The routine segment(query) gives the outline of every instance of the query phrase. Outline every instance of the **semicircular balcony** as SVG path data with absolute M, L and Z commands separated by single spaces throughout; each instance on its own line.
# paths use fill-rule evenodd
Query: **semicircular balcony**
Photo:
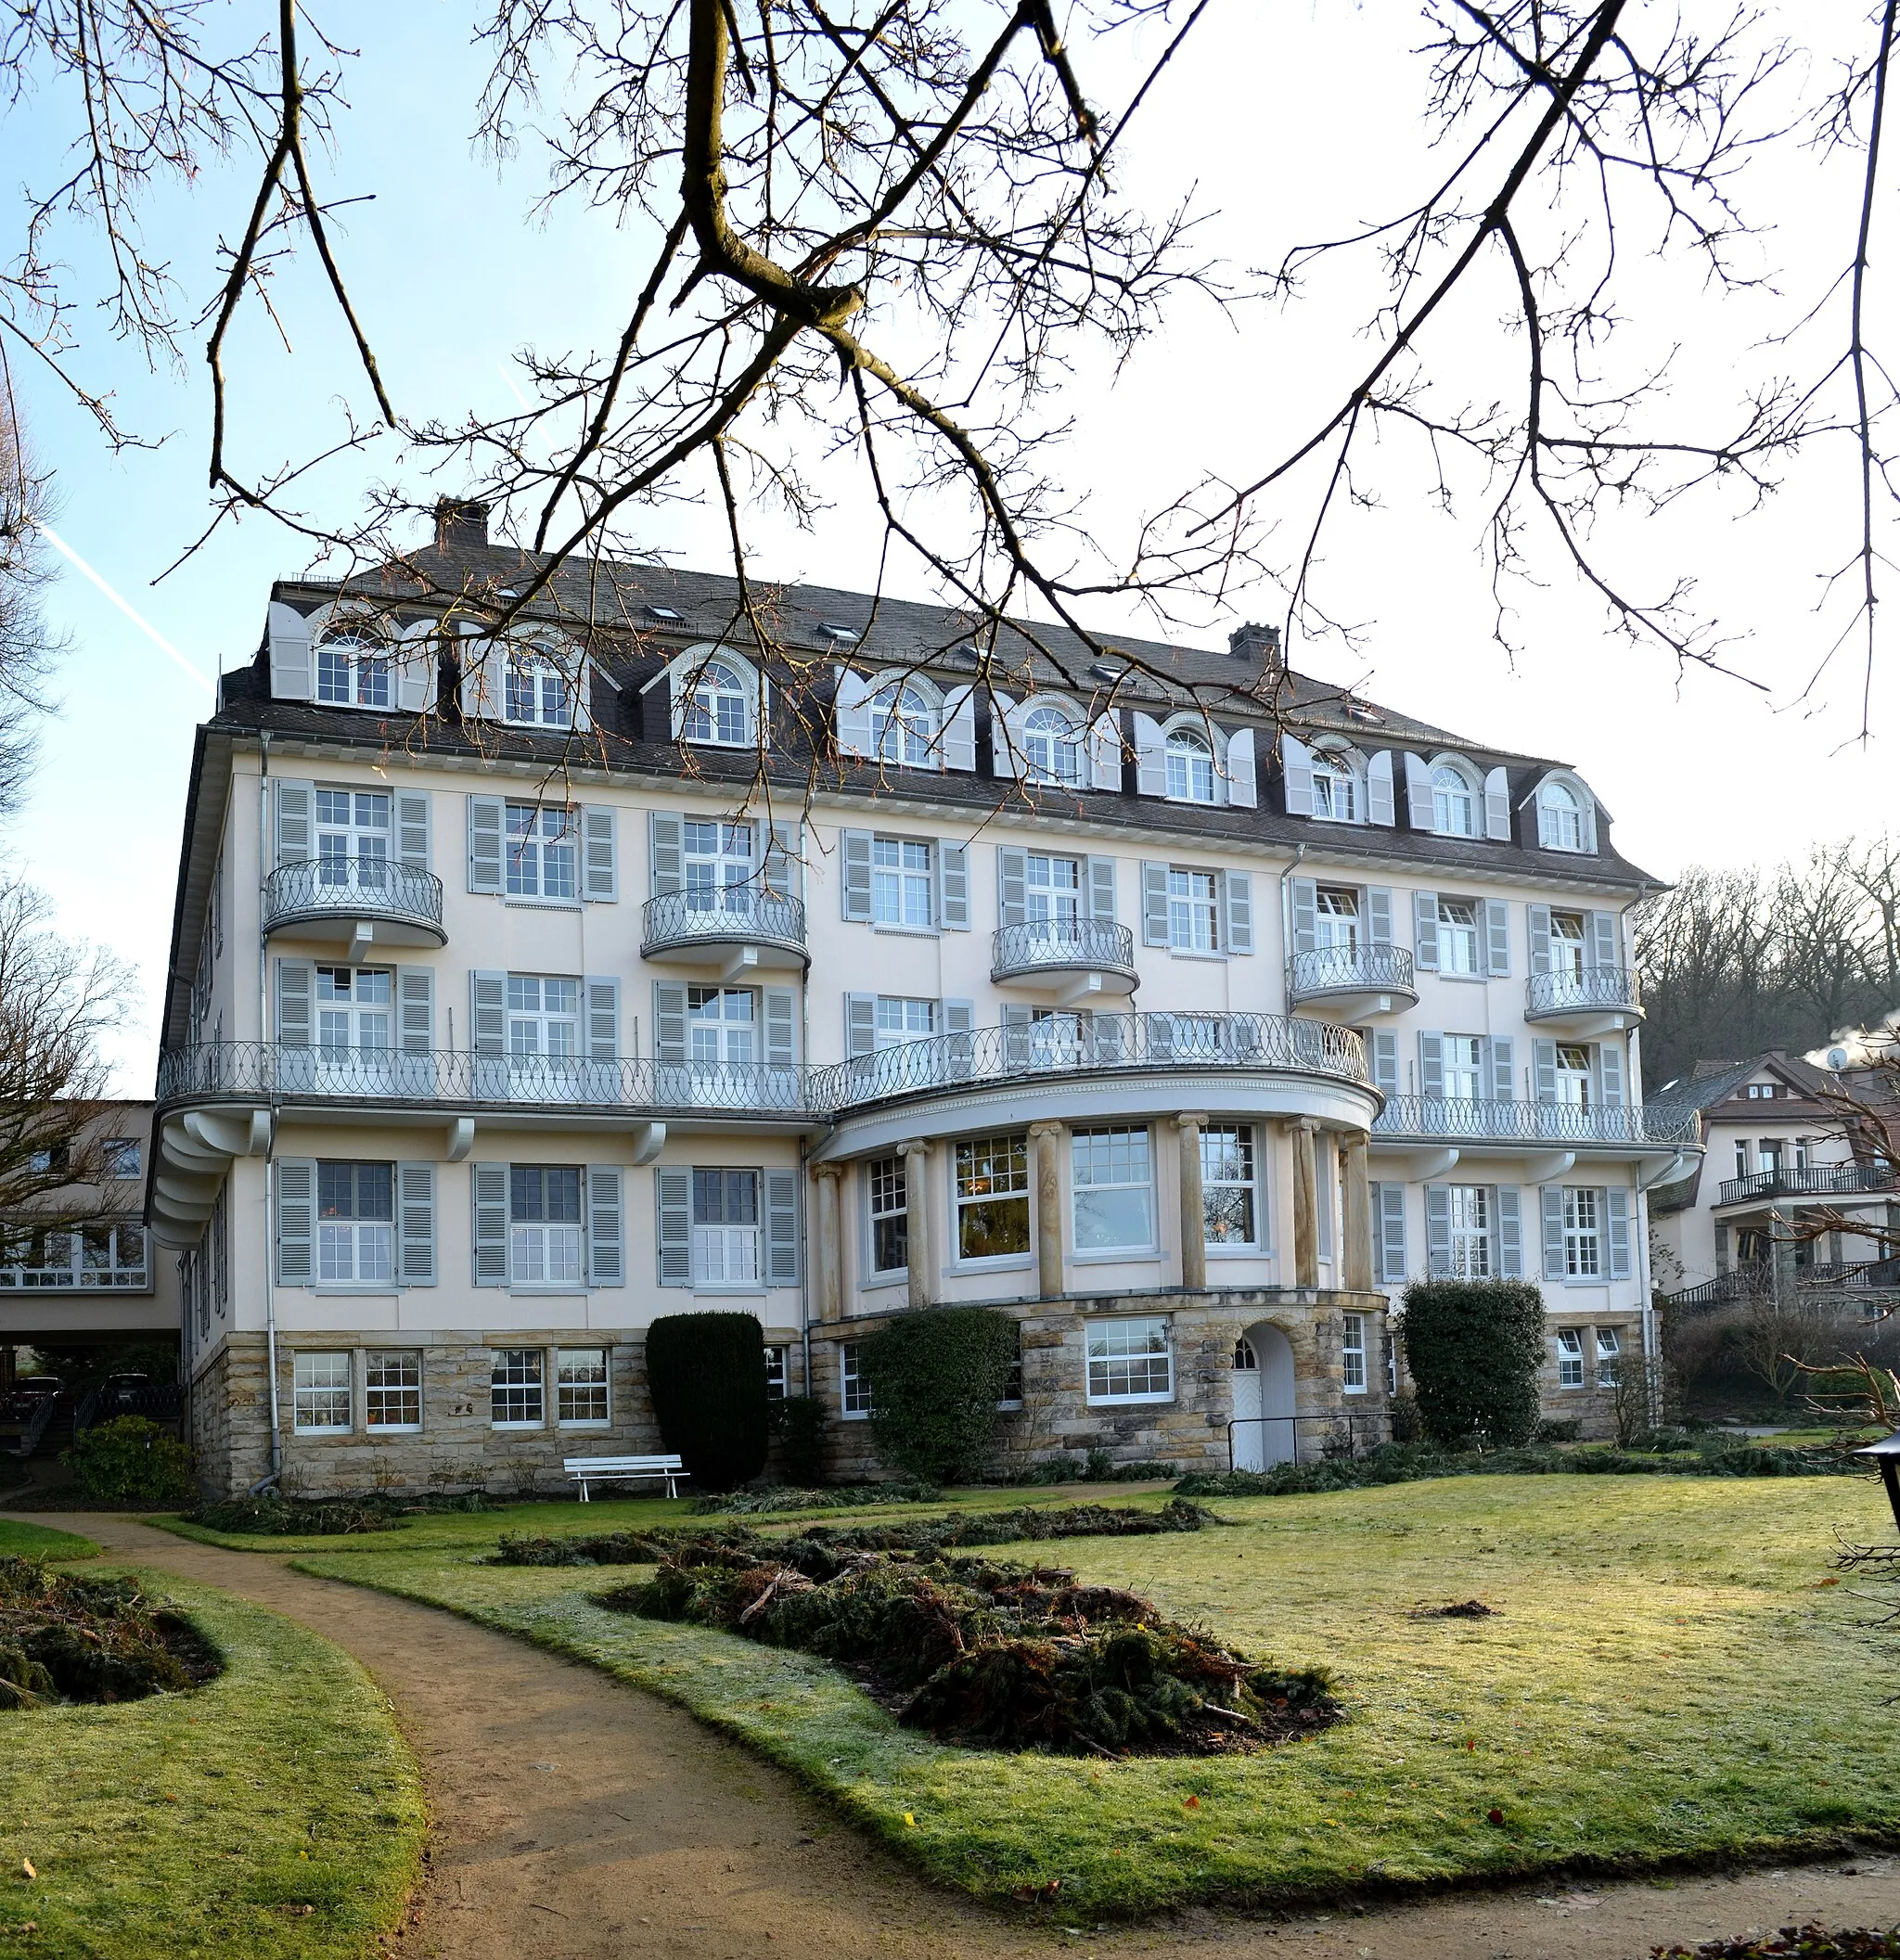
M 995 984 L 1029 987 L 1052 996 L 1058 1005 L 1072 1006 L 1087 997 L 1127 998 L 1138 985 L 1133 931 L 1111 921 L 1088 918 L 1053 918 L 1023 921 L 1000 927 L 994 934 L 991 976 Z
M 1354 1020 L 1402 1012 L 1418 1002 L 1412 954 L 1388 943 L 1325 947 L 1293 954 L 1288 964 L 1288 996 L 1290 1006 L 1318 1004 L 1345 1019 Z
M 427 871 L 379 856 L 324 856 L 280 865 L 265 878 L 262 919 L 265 935 L 293 934 L 299 938 L 348 944 L 353 960 L 373 945 L 439 947 L 446 943 L 442 881 Z
M 1638 974 L 1635 970 L 1617 967 L 1597 966 L 1531 975 L 1527 982 L 1525 1020 L 1556 1032 L 1586 1038 L 1636 1026 L 1645 1018 Z
M 722 890 L 687 890 L 661 894 L 647 902 L 643 916 L 642 954 L 648 960 L 664 964 L 716 967 L 726 980 L 746 969 L 803 969 L 809 966 L 804 906 L 797 900 L 749 883 Z

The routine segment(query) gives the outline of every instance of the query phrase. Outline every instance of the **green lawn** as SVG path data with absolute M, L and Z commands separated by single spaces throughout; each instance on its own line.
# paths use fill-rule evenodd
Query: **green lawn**
M 1101 1761 L 968 1752 L 918 1739 L 823 1663 L 720 1634 L 607 1612 L 585 1596 L 623 1572 L 482 1568 L 468 1550 L 376 1543 L 346 1556 L 303 1558 L 301 1569 L 398 1591 L 520 1633 L 674 1698 L 828 1791 L 843 1811 L 940 1878 L 985 1896 L 1059 1882 L 1065 1911 L 1124 1913 L 1210 1898 L 1285 1898 L 1365 1879 L 1406 1883 L 1563 1866 L 1598 1871 L 1824 1846 L 1849 1833 L 1900 1842 L 1900 1729 L 1892 1721 L 1893 1659 L 1855 1626 L 1869 1608 L 1827 1580 L 1837 1531 L 1880 1537 L 1893 1530 L 1878 1485 L 1852 1480 L 1511 1478 L 1449 1480 L 1318 1496 L 1222 1501 L 1236 1528 L 1183 1536 L 1070 1542 L 1059 1555 L 1089 1580 L 1137 1587 L 1175 1617 L 1208 1623 L 1253 1653 L 1335 1670 L 1350 1720 L 1319 1737 L 1251 1758 Z M 1479 1596 L 1498 1610 L 1489 1621 L 1414 1621 L 1407 1609 Z
M 88 1960 L 149 1960 L 149 1955 L 242 1954 L 249 1960 L 343 1960 L 375 1952 L 377 1933 L 392 1925 L 418 1870 L 425 1816 L 418 1775 L 385 1701 L 365 1672 L 330 1643 L 279 1616 L 167 1574 L 145 1574 L 148 1584 L 184 1606 L 225 1655 L 226 1672 L 201 1691 L 110 1707 L 70 1707 L 0 1717 L 0 1952 Z
M 99 1556 L 102 1548 L 90 1539 L 58 1530 L 0 1518 L 0 1556 L 15 1556 L 55 1560 L 67 1560 Z

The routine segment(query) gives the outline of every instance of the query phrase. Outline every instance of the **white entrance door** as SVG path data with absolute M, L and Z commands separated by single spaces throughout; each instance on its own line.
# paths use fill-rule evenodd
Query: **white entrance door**
M 1256 1353 L 1251 1342 L 1244 1338 L 1237 1343 L 1233 1359 L 1232 1388 L 1232 1467 L 1238 1470 L 1257 1470 L 1265 1467 L 1265 1458 L 1263 1452 L 1262 1380 Z

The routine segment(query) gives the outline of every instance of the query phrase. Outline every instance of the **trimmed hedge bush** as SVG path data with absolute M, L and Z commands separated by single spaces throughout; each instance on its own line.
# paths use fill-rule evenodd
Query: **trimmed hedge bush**
M 982 1307 L 943 1307 L 905 1313 L 859 1346 L 859 1368 L 871 1402 L 871 1421 L 879 1454 L 886 1462 L 918 1479 L 942 1485 L 979 1481 L 988 1466 L 1000 1403 L 1018 1357 L 1018 1327 L 1009 1316 Z
M 763 1333 L 757 1318 L 746 1313 L 700 1312 L 661 1316 L 647 1330 L 646 1357 L 648 1390 L 665 1447 L 681 1456 L 689 1478 L 704 1491 L 728 1491 L 758 1476 L 765 1463 L 770 1430 Z
M 1518 1447 L 1529 1442 L 1539 1422 L 1538 1372 L 1543 1360 L 1544 1308 L 1540 1288 L 1526 1280 L 1442 1280 L 1415 1281 L 1405 1289 L 1403 1332 L 1406 1357 L 1426 1437 L 1442 1447 L 1456 1447 L 1475 1437 L 1488 1447 Z
M 144 1417 L 126 1415 L 96 1425 L 80 1433 L 66 1458 L 83 1494 L 95 1503 L 184 1503 L 194 1494 L 190 1453 L 165 1427 Z

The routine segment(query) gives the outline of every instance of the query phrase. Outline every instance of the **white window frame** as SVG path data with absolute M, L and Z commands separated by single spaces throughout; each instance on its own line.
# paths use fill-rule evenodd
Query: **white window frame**
M 1092 1406 L 1165 1403 L 1175 1401 L 1175 1380 L 1171 1319 L 1167 1316 L 1143 1316 L 1084 1321 L 1085 1364 L 1085 1400 Z M 1117 1380 L 1131 1386 L 1117 1388 Z
M 1565 1281 L 1597 1285 L 1608 1279 L 1604 1255 L 1604 1205 L 1602 1194 L 1596 1186 L 1563 1185 L 1562 1189 Z
M 1112 1262 L 1158 1256 L 1155 1153 L 1152 1133 L 1147 1124 L 1077 1125 L 1071 1130 L 1071 1203 L 1072 1252 L 1077 1261 Z M 1139 1194 L 1145 1214 L 1146 1236 L 1142 1239 L 1099 1243 L 1084 1243 L 1085 1213 L 1090 1209 L 1086 1195 L 1095 1192 L 1116 1195 Z
M 1035 1222 L 1032 1198 L 1033 1179 L 1026 1132 L 1000 1131 L 956 1139 L 948 1154 L 951 1183 L 953 1262 L 959 1268 L 980 1270 L 1028 1263 L 1033 1255 Z M 994 1203 L 1013 1203 L 1020 1198 L 1024 1221 L 1022 1248 L 995 1253 L 966 1255 L 963 1250 L 962 1219 L 966 1211 Z M 975 1181 L 977 1153 L 986 1150 L 992 1167 L 999 1155 L 1005 1159 L 1009 1183 L 1002 1188 L 965 1193 L 966 1154 L 969 1162 L 969 1176 Z M 1020 1174 L 1015 1160 L 1021 1156 Z M 988 1176 L 994 1182 L 994 1167 Z
M 346 1350 L 297 1350 L 293 1354 L 293 1432 L 300 1435 L 347 1434 L 353 1430 L 353 1372 L 351 1352 Z M 335 1416 L 340 1395 L 340 1420 L 316 1418 Z
M 871 1411 L 868 1390 L 859 1372 L 859 1342 L 846 1342 L 840 1345 L 840 1407 L 841 1419 L 848 1421 L 868 1420 Z
M 936 930 L 936 847 L 931 840 L 877 834 L 872 841 L 872 924 L 886 930 L 926 932 Z M 886 893 L 895 895 L 895 911 L 889 916 L 886 911 Z M 914 900 L 921 899 L 921 917 L 914 916 Z
M 1170 951 L 1217 955 L 1223 951 L 1221 929 L 1221 891 L 1218 873 L 1171 865 L 1168 868 L 1168 928 Z M 1206 880 L 1205 895 L 1195 886 L 1195 880 Z M 1206 943 L 1200 943 L 1198 935 L 1204 924 Z
M 1265 1250 L 1265 1194 L 1262 1187 L 1260 1137 L 1258 1127 L 1251 1122 L 1211 1121 L 1200 1133 L 1202 1180 L 1203 1241 L 1209 1256 L 1259 1256 Z M 1208 1195 L 1225 1191 L 1243 1191 L 1248 1195 L 1252 1224 L 1252 1236 L 1246 1240 L 1208 1238 Z M 1231 1132 L 1237 1134 L 1237 1147 L 1251 1168 L 1251 1174 L 1244 1179 L 1209 1177 L 1208 1148 L 1209 1138 L 1225 1136 Z
M 1342 1314 L 1341 1348 L 1342 1392 L 1348 1395 L 1364 1395 L 1367 1389 L 1367 1363 L 1366 1339 L 1366 1316 L 1354 1312 Z
M 544 1349 L 533 1346 L 519 1348 L 497 1348 L 491 1350 L 491 1429 L 496 1431 L 536 1431 L 546 1427 L 546 1356 Z M 496 1417 L 497 1395 L 507 1395 L 519 1392 L 525 1407 L 531 1399 L 535 1411 L 532 1416 Z M 502 1380 L 504 1374 L 512 1374 L 520 1368 L 520 1379 Z M 524 1357 L 519 1363 L 507 1357 Z
M 604 1346 L 584 1348 L 563 1348 L 557 1350 L 555 1369 L 557 1427 L 561 1429 L 604 1429 L 611 1427 L 611 1349 Z M 569 1409 L 583 1407 L 583 1396 L 588 1408 L 598 1407 L 600 1414 L 571 1415 Z
M 366 1351 L 365 1389 L 366 1432 L 371 1435 L 419 1433 L 423 1427 L 423 1377 L 421 1350 L 408 1349 L 372 1349 Z M 378 1421 L 378 1413 L 392 1406 L 403 1409 L 413 1394 L 416 1420 Z M 392 1372 L 397 1379 L 387 1378 Z
M 1560 1328 L 1555 1334 L 1557 1359 L 1558 1387 L 1560 1390 L 1581 1390 L 1585 1387 L 1583 1338 L 1581 1329 Z

